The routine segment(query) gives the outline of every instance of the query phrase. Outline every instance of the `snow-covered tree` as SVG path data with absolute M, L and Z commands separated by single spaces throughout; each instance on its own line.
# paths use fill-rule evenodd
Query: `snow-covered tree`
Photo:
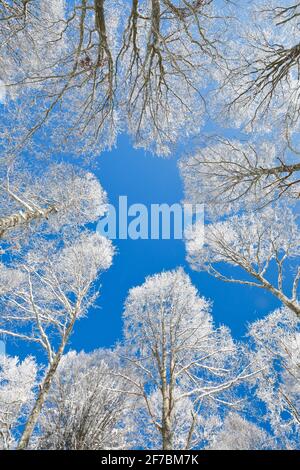
M 252 422 L 235 413 L 225 414 L 226 406 L 236 407 L 239 387 L 247 379 L 266 408 L 275 444 L 294 449 L 299 435 L 298 333 L 295 325 L 300 316 L 299 295 L 300 268 L 298 264 L 300 235 L 296 210 L 287 207 L 299 198 L 299 71 L 300 47 L 298 43 L 300 3 L 281 0 L 228 1 L 224 0 L 52 0 L 0 0 L 0 155 L 0 246 L 0 333 L 16 340 L 24 340 L 44 349 L 48 362 L 35 400 L 32 393 L 36 365 L 30 358 L 21 363 L 11 358 L 0 358 L 0 415 L 0 447 L 81 448 L 118 448 L 130 442 L 130 446 L 171 449 L 214 448 L 265 448 L 269 436 Z M 128 132 L 135 145 L 164 156 L 172 153 L 174 146 L 184 140 L 185 149 L 190 147 L 190 136 L 197 136 L 206 116 L 238 128 L 233 139 L 214 137 L 180 162 L 188 201 L 205 203 L 210 220 L 203 243 L 203 231 L 193 227 L 186 240 L 188 258 L 193 268 L 205 270 L 221 280 L 267 289 L 286 307 L 251 326 L 253 350 L 246 354 L 243 347 L 234 343 L 226 327 L 214 327 L 208 302 L 201 298 L 182 269 L 149 277 L 144 284 L 131 290 L 126 303 L 124 343 L 104 358 L 103 353 L 63 355 L 77 320 L 84 316 L 97 297 L 97 276 L 112 264 L 113 248 L 108 240 L 84 229 L 106 211 L 106 195 L 92 173 L 63 162 L 64 154 L 91 157 L 116 144 L 119 133 Z M 18 429 L 24 430 L 17 446 Z M 39 423 L 41 435 L 33 434 Z
M 33 224 L 39 223 L 37 232 L 54 232 L 64 226 L 78 226 L 95 221 L 106 212 L 106 195 L 96 177 L 92 174 L 70 164 L 62 164 L 43 165 L 33 162 L 28 166 L 23 159 L 3 168 L 1 172 L 0 193 L 0 203 L 2 208 L 0 220 L 0 237 L 4 245 L 12 241 L 16 246 L 18 239 L 24 245 L 26 232 L 33 228 Z
M 27 446 L 57 368 L 74 327 L 76 321 L 84 316 L 98 294 L 93 288 L 99 273 L 109 268 L 112 262 L 113 250 L 111 242 L 105 238 L 91 232 L 82 232 L 75 237 L 73 233 L 61 240 L 36 240 L 34 248 L 26 256 L 15 262 L 14 267 L 4 268 L 3 279 L 13 275 L 15 280 L 12 286 L 8 285 L 2 287 L 0 323 L 0 332 L 14 338 L 31 342 L 42 347 L 46 353 L 49 365 L 44 377 L 35 403 L 30 415 L 19 443 L 19 447 L 23 449 Z
M 282 308 L 272 313 L 265 318 L 257 321 L 250 325 L 249 333 L 254 345 L 252 355 L 256 364 L 261 365 L 262 372 L 256 376 L 256 395 L 264 404 L 266 408 L 266 418 L 271 425 L 274 436 L 278 443 L 278 447 L 288 449 L 297 449 L 299 445 L 300 433 L 300 336 L 299 321 L 288 308 Z
M 225 418 L 219 431 L 214 436 L 212 442 L 207 449 L 214 450 L 263 450 L 272 448 L 272 441 L 271 436 L 268 435 L 266 431 L 260 428 L 255 424 L 247 420 L 238 414 L 231 411 Z
M 42 0 L 32 0 L 24 5 L 9 1 L 0 3 L 0 19 L 3 26 L 0 33 L 1 61 L 0 78 L 6 86 L 7 107 L 17 97 L 23 106 L 34 104 L 29 120 L 28 129 L 20 139 L 23 143 L 46 125 L 51 139 L 69 150 L 73 143 L 74 150 L 92 154 L 115 144 L 118 133 L 125 128 L 132 135 L 136 145 L 153 150 L 162 155 L 170 153 L 173 145 L 182 137 L 197 133 L 205 111 L 203 92 L 206 85 L 210 66 L 218 54 L 218 49 L 226 24 L 227 1 L 215 2 L 211 0 L 180 1 L 164 0 L 134 0 L 127 2 L 96 0 L 81 0 L 46 2 Z
M 123 374 L 131 385 L 131 394 L 137 397 L 134 422 L 140 423 L 133 431 L 133 442 L 143 442 L 144 447 L 170 449 L 188 449 L 201 447 L 217 425 L 219 408 L 227 404 L 234 406 L 235 402 L 233 388 L 241 383 L 248 375 L 248 366 L 245 366 L 238 347 L 233 341 L 229 332 L 225 327 L 216 328 L 213 324 L 209 304 L 204 298 L 200 297 L 186 274 L 181 269 L 149 277 L 142 286 L 131 289 L 127 301 L 124 315 L 125 327 L 125 340 L 124 349 L 120 353 L 128 371 Z
M 40 419 L 37 441 L 37 447 L 42 449 L 73 450 L 85 450 L 118 449 L 126 447 L 126 430 L 123 424 L 124 413 L 130 413 L 130 409 L 127 403 L 127 394 L 117 392 L 122 388 L 127 389 L 123 379 L 117 378 L 114 373 L 117 369 L 111 351 L 99 350 L 89 354 L 72 352 L 63 356 L 55 376 Z
M 297 40 L 299 33 L 298 17 L 300 9 L 300 3 L 296 2 L 291 5 L 282 0 L 264 0 L 244 1 L 235 3 L 232 9 L 232 17 L 228 31 L 222 43 L 217 61 L 219 66 L 212 66 L 212 74 L 216 83 L 211 94 L 209 110 L 212 116 L 226 127 L 236 127 L 245 134 L 236 133 L 237 139 L 218 137 L 204 142 L 191 156 L 183 158 L 181 164 L 188 199 L 192 199 L 198 203 L 205 202 L 209 211 L 218 214 L 251 206 L 261 208 L 280 197 L 299 198 L 299 177 L 300 171 L 298 142 L 299 138 L 299 80 L 298 73 L 300 50 Z M 243 15 L 239 14 L 242 7 Z
M 196 133 L 201 124 L 205 110 L 205 101 L 202 94 L 206 85 L 210 63 L 218 53 L 218 43 L 221 39 L 220 26 L 226 27 L 222 19 L 226 14 L 226 2 L 221 2 L 216 14 L 213 0 L 187 1 L 153 0 L 133 0 L 131 10 L 125 27 L 118 59 L 123 91 L 121 98 L 125 103 L 124 109 L 127 119 L 129 132 L 135 136 L 135 143 L 139 146 L 153 148 L 157 154 L 170 154 L 171 145 L 176 143 L 180 137 Z
M 0 354 L 0 449 L 5 450 L 16 448 L 16 437 L 18 433 L 17 428 L 25 422 L 32 402 L 34 398 L 34 388 L 36 380 L 37 367 L 35 361 L 29 356 L 21 362 L 18 358 L 5 356 Z
M 187 200 L 196 203 L 205 203 L 206 213 L 215 217 L 240 211 L 261 209 L 284 196 L 292 203 L 299 198 L 300 190 L 299 178 L 300 170 L 299 156 L 280 148 L 280 139 L 275 142 L 257 140 L 242 143 L 237 140 L 230 140 L 219 137 L 212 140 L 209 144 L 190 157 L 183 158 L 180 164 L 182 174 L 184 179 L 186 196 Z
M 186 243 L 188 258 L 193 268 L 207 271 L 217 278 L 225 281 L 263 288 L 270 292 L 299 317 L 300 316 L 299 293 L 300 268 L 297 261 L 299 255 L 300 239 L 300 232 L 296 214 L 286 207 L 269 207 L 261 211 L 231 216 L 227 220 L 208 224 L 205 228 L 204 245 L 199 237 L 197 228 L 193 228 L 190 232 Z M 227 272 L 226 265 L 235 268 L 235 275 Z M 290 282 L 284 281 L 284 276 L 288 273 Z M 274 266 L 277 271 L 277 278 L 274 282 Z
M 218 109 L 224 104 L 230 115 L 230 121 L 247 130 L 255 129 L 256 132 L 271 131 L 275 126 L 282 130 L 299 130 L 299 81 L 298 70 L 300 54 L 299 49 L 299 26 L 298 19 L 300 8 L 300 2 L 288 2 L 284 0 L 256 0 L 241 2 L 245 13 L 241 16 L 235 10 L 236 23 L 226 42 L 225 58 L 215 75 L 220 84 L 220 92 L 214 101 Z

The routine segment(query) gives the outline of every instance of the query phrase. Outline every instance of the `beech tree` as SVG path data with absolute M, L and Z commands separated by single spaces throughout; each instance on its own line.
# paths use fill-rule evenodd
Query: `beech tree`
M 249 131 L 254 130 L 259 133 L 263 130 L 271 131 L 274 127 L 278 127 L 282 132 L 299 130 L 299 80 L 298 76 L 299 56 L 299 46 L 298 41 L 299 29 L 298 18 L 300 5 L 298 2 L 290 3 L 283 0 L 256 0 L 249 2 L 243 2 L 244 14 L 240 15 L 235 11 L 235 25 L 226 40 L 225 58 L 216 72 L 215 77 L 219 84 L 219 92 L 214 102 L 218 109 L 224 105 L 231 119 L 237 126 Z
M 70 150 L 72 143 L 75 151 L 92 154 L 115 144 L 118 133 L 125 128 L 133 137 L 135 144 L 164 155 L 169 153 L 179 138 L 198 131 L 205 109 L 204 99 L 201 93 L 206 85 L 210 65 L 218 54 L 218 45 L 222 38 L 221 29 L 226 28 L 227 1 L 216 4 L 211 0 L 180 1 L 162 0 L 134 0 L 127 2 L 96 0 L 75 0 L 65 3 L 61 0 L 49 3 L 37 0 L 25 3 L 0 2 L 0 20 L 4 26 L 0 33 L 1 61 L 3 65 L 0 77 L 7 89 L 7 104 L 16 94 L 22 103 L 35 104 L 29 121 L 29 131 L 22 133 L 21 142 L 25 142 L 46 125 L 49 137 Z
M 264 404 L 266 408 L 266 419 L 270 424 L 278 446 L 287 449 L 297 449 L 299 445 L 300 431 L 300 417 L 299 413 L 300 397 L 300 338 L 299 321 L 288 308 L 284 307 L 270 314 L 265 318 L 254 322 L 249 328 L 249 334 L 254 346 L 252 354 L 256 363 L 262 365 L 262 372 L 255 377 L 256 389 L 256 395 Z
M 271 293 L 299 317 L 300 313 L 299 300 L 299 291 L 300 269 L 298 265 L 298 260 L 300 237 L 299 227 L 296 214 L 288 207 L 267 207 L 262 211 L 233 216 L 222 222 L 211 223 L 206 226 L 204 244 L 199 239 L 197 228 L 190 232 L 186 243 L 188 259 L 193 268 L 206 271 L 217 278 L 227 282 L 237 283 L 265 289 Z M 224 262 L 235 268 L 235 274 L 228 274 L 224 268 Z M 283 281 L 286 273 L 291 273 L 292 280 L 288 283 Z M 277 281 L 273 281 L 272 270 L 275 265 L 277 272 Z M 247 276 L 243 275 L 243 271 Z
M 198 203 L 205 202 L 212 213 L 229 212 L 233 209 L 239 210 L 250 206 L 260 208 L 283 196 L 293 199 L 299 199 L 299 149 L 297 143 L 299 135 L 299 81 L 298 72 L 300 51 L 297 39 L 299 32 L 298 17 L 300 5 L 297 1 L 291 5 L 281 0 L 261 0 L 241 3 L 244 13 L 240 16 L 237 3 L 232 9 L 231 28 L 222 43 L 217 60 L 218 65 L 212 68 L 215 85 L 208 98 L 210 104 L 209 109 L 215 120 L 226 127 L 237 128 L 235 132 L 237 139 L 228 139 L 224 136 L 213 138 L 200 147 L 189 157 L 184 157 L 181 164 L 188 199 L 196 199 Z M 236 131 L 243 131 L 243 136 Z
M 34 405 L 27 421 L 17 448 L 22 449 L 27 447 L 53 379 L 71 334 L 74 328 L 75 322 L 86 314 L 88 308 L 97 297 L 97 291 L 93 292 L 93 286 L 100 272 L 108 269 L 112 261 L 113 249 L 110 241 L 94 233 L 84 232 L 76 236 L 64 237 L 61 242 L 42 239 L 36 242 L 34 247 L 26 256 L 9 268 L 4 268 L 4 279 L 13 274 L 15 281 L 13 286 L 9 285 L 2 286 L 0 325 L 0 333 L 35 344 L 43 348 L 47 355 L 48 367 L 42 382 Z
M 220 136 L 211 140 L 208 146 L 198 150 L 196 154 L 189 157 L 184 157 L 180 164 L 181 170 L 184 180 L 187 199 L 195 203 L 205 203 L 207 214 L 215 217 L 240 211 L 261 209 L 283 197 L 287 199 L 290 203 L 294 203 L 299 197 L 300 191 L 300 165 L 298 156 L 289 152 L 285 148 L 280 149 L 280 140 L 274 144 L 267 140 L 242 143 L 236 140 L 229 140 Z
M 248 372 L 249 365 L 245 365 L 242 358 L 238 353 L 239 348 L 233 341 L 228 330 L 224 327 L 214 327 L 210 313 L 209 303 L 199 295 L 186 274 L 181 269 L 149 277 L 142 286 L 131 289 L 127 300 L 124 314 L 125 328 L 124 335 L 125 339 L 124 350 L 120 354 L 128 370 L 127 374 L 120 374 L 131 384 L 131 394 L 137 397 L 137 416 L 132 419 L 145 425 L 136 427 L 132 439 L 137 440 L 142 439 L 150 447 L 168 449 L 188 449 L 200 447 L 218 422 L 217 410 L 226 404 L 234 407 L 235 401 L 233 389 L 254 372 Z
M 298 223 L 295 211 L 287 208 L 288 203 L 291 207 L 299 198 L 299 152 L 292 139 L 297 140 L 298 132 L 297 94 L 298 88 L 296 48 L 287 45 L 295 40 L 298 29 L 298 4 L 288 6 L 279 1 L 247 2 L 245 14 L 236 19 L 236 25 L 225 42 L 228 47 L 224 60 L 214 75 L 219 84 L 219 92 L 214 94 L 213 103 L 216 113 L 226 117 L 226 121 L 250 135 L 237 139 L 229 139 L 225 137 L 214 137 L 209 140 L 193 154 L 182 159 L 181 168 L 184 179 L 187 200 L 196 203 L 206 203 L 207 214 L 212 221 L 206 228 L 205 246 L 195 230 L 187 240 L 188 258 L 194 268 L 207 270 L 212 275 L 227 282 L 234 282 L 267 289 L 299 317 L 299 269 L 297 262 L 299 247 Z M 236 268 L 230 275 L 223 263 Z M 275 283 L 272 274 L 274 265 L 278 274 Z M 230 113 L 224 113 L 224 103 Z
M 0 355 L 0 449 L 7 450 L 15 448 L 16 444 L 16 438 L 18 434 L 18 426 L 22 425 L 26 421 L 29 409 L 34 398 L 34 387 L 36 382 L 37 366 L 33 358 L 28 357 L 21 362 L 18 358 Z
M 120 63 L 121 80 L 124 84 L 122 99 L 125 103 L 125 115 L 127 116 L 129 132 L 135 136 L 135 141 L 138 146 L 153 148 L 157 154 L 168 154 L 179 138 L 195 132 L 195 121 L 200 126 L 205 110 L 205 100 L 203 94 L 211 63 L 218 54 L 218 42 L 222 40 L 218 27 L 226 28 L 226 23 L 221 19 L 226 17 L 226 2 L 222 2 L 216 12 L 213 0 L 178 1 L 162 0 L 133 0 L 131 10 L 125 27 L 119 54 L 117 58 L 117 67 Z
M 123 424 L 125 414 L 130 412 L 127 395 L 119 393 L 117 389 L 126 388 L 125 380 L 115 377 L 114 373 L 117 369 L 117 365 L 111 352 L 107 350 L 99 350 L 89 354 L 70 352 L 63 356 L 51 386 L 39 423 L 39 429 L 37 437 L 37 447 L 42 449 L 73 450 L 82 450 L 121 449 L 125 447 L 127 431 Z

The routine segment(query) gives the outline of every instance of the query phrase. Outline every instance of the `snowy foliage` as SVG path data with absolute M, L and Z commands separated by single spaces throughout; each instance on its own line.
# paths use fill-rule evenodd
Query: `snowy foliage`
M 225 418 L 220 431 L 216 433 L 211 444 L 208 448 L 212 450 L 264 450 L 272 448 L 272 439 L 265 431 L 253 423 L 247 420 L 238 414 L 231 411 Z
M 70 352 L 63 357 L 58 369 L 49 394 L 40 420 L 36 446 L 43 449 L 74 450 L 95 450 L 124 448 L 125 444 L 126 430 L 123 425 L 123 417 L 127 411 L 126 406 L 126 394 L 113 391 L 124 387 L 122 380 L 114 376 L 115 365 L 110 351 L 99 350 L 90 354 Z
M 262 320 L 258 320 L 249 327 L 249 334 L 254 344 L 253 356 L 256 363 L 261 364 L 262 373 L 257 376 L 257 388 L 256 393 L 259 399 L 264 402 L 267 412 L 267 418 L 271 425 L 273 433 L 279 445 L 287 449 L 297 449 L 299 445 L 300 433 L 300 418 L 299 414 L 300 400 L 300 335 L 299 322 L 288 308 L 282 308 L 272 313 Z
M 36 360 L 0 356 L 0 449 L 115 449 L 126 448 L 166 449 L 296 449 L 299 445 L 300 402 L 299 263 L 300 238 L 298 210 L 299 190 L 300 59 L 299 26 L 300 3 L 283 0 L 123 0 L 0 0 L 0 155 L 0 336 L 41 348 L 45 359 L 38 378 Z M 110 241 L 94 232 L 93 225 L 107 210 L 107 196 L 91 169 L 91 160 L 115 145 L 122 132 L 131 137 L 133 145 L 164 157 L 183 147 L 187 154 L 180 159 L 186 202 L 204 203 L 208 222 L 203 240 L 202 226 L 193 227 L 186 234 L 187 259 L 194 269 L 205 271 L 224 281 L 266 289 L 282 303 L 279 309 L 249 326 L 249 337 L 243 344 L 235 342 L 226 326 L 214 324 L 209 301 L 201 297 L 182 268 L 148 277 L 143 284 L 130 290 L 125 306 L 123 339 L 111 350 L 98 350 L 92 353 L 65 352 L 75 327 L 99 298 L 99 276 L 111 266 L 115 251 Z
M 214 103 L 219 110 L 223 107 L 227 110 L 226 119 L 249 132 L 272 132 L 274 126 L 283 131 L 286 127 L 299 131 L 299 79 L 298 75 L 299 57 L 299 25 L 298 18 L 300 5 L 297 1 L 292 4 L 283 0 L 256 0 L 243 3 L 244 15 L 236 15 L 234 33 L 226 42 L 225 60 L 214 75 L 220 84 L 220 92 L 214 97 Z
M 30 228 L 43 232 L 55 232 L 63 226 L 80 226 L 98 219 L 106 210 L 106 195 L 96 177 L 89 172 L 85 172 L 71 164 L 51 164 L 46 170 L 44 165 L 31 165 L 26 167 L 25 161 L 21 161 L 16 164 L 2 168 L 2 180 L 0 184 L 0 202 L 3 209 L 0 219 L 0 236 L 4 241 L 13 239 L 15 246 L 19 244 L 21 238 L 23 246 L 24 245 L 26 229 L 30 233 Z
M 154 151 L 161 155 L 169 155 L 179 139 L 198 133 L 205 111 L 205 101 L 202 93 L 208 82 L 210 65 L 218 55 L 219 43 L 226 28 L 227 2 L 222 0 L 216 8 L 211 0 L 197 1 L 144 0 L 128 2 L 96 0 L 73 0 L 69 2 L 57 1 L 46 6 L 44 1 L 35 0 L 28 3 L 27 7 L 16 11 L 9 2 L 0 2 L 0 17 L 4 26 L 0 34 L 0 43 L 2 54 L 0 65 L 0 78 L 7 86 L 7 103 L 18 98 L 25 105 L 36 104 L 30 114 L 29 131 L 24 130 L 21 137 L 22 142 L 46 126 L 52 143 L 74 151 L 92 155 L 114 145 L 118 134 L 125 129 L 132 135 L 135 145 Z M 12 43 L 19 53 L 11 53 Z
M 113 254 L 113 248 L 110 241 L 94 233 L 82 232 L 76 236 L 73 232 L 69 237 L 65 236 L 60 242 L 42 239 L 36 240 L 34 248 L 23 258 L 15 263 L 15 285 L 3 288 L 4 293 L 1 297 L 0 333 L 16 339 L 27 341 L 42 347 L 47 355 L 48 366 L 30 415 L 19 443 L 19 448 L 26 448 L 33 432 L 46 397 L 66 346 L 73 331 L 76 321 L 86 314 L 89 307 L 93 304 L 99 293 L 94 287 L 99 274 L 111 266 Z M 7 276 L 4 272 L 3 280 L 12 273 L 9 267 Z
M 235 398 L 232 389 L 240 384 L 248 375 L 247 367 L 244 363 L 242 354 L 238 354 L 239 348 L 233 341 L 226 327 L 215 328 L 209 310 L 209 303 L 198 295 L 189 278 L 183 271 L 179 269 L 149 277 L 143 285 L 132 289 L 129 294 L 124 315 L 125 323 L 125 341 L 123 358 L 132 375 L 127 376 L 134 393 L 141 399 L 139 412 L 144 421 L 144 427 L 138 431 L 142 440 L 147 439 L 149 447 L 161 446 L 165 449 L 175 448 L 190 449 L 200 445 L 207 437 L 207 429 L 219 421 L 213 415 L 225 404 L 234 404 Z
M 300 232 L 297 218 L 291 209 L 279 207 L 267 207 L 262 211 L 251 212 L 239 216 L 235 214 L 224 221 L 208 224 L 205 228 L 205 242 L 203 247 L 199 241 L 197 235 L 197 231 L 189 233 L 186 243 L 188 259 L 195 269 L 204 269 L 216 277 L 225 281 L 250 285 L 264 288 L 268 290 L 299 316 L 300 312 L 298 303 L 300 271 L 297 261 L 300 245 Z M 297 262 L 293 267 L 293 278 L 288 289 L 282 279 L 291 266 L 289 262 Z M 226 274 L 223 262 L 236 268 L 236 277 Z M 277 271 L 277 279 L 275 283 L 270 276 L 270 271 L 274 264 Z M 245 278 L 241 273 L 241 269 L 249 276 Z
M 112 262 L 113 249 L 110 241 L 94 233 L 84 232 L 77 237 L 65 238 L 61 247 L 59 243 L 41 239 L 37 241 L 34 247 L 25 257 L 15 262 L 14 273 L 15 284 L 3 287 L 4 293 L 0 300 L 2 308 L 0 320 L 0 332 L 39 343 L 46 351 L 51 364 L 55 353 L 55 338 L 60 338 L 65 342 L 68 329 L 75 321 L 86 313 L 87 309 L 95 299 L 98 293 L 91 291 L 99 273 L 109 268 Z M 12 268 L 4 269 L 2 274 L 4 282 L 6 277 L 12 275 Z
M 236 140 L 229 140 L 219 137 L 190 157 L 183 158 L 180 164 L 182 175 L 184 179 L 187 200 L 196 203 L 205 203 L 206 213 L 211 217 L 218 217 L 238 212 L 261 209 L 284 196 L 290 203 L 299 198 L 299 186 L 298 173 L 300 169 L 300 165 L 297 158 L 289 152 L 280 149 L 280 142 L 273 143 L 266 141 L 258 141 L 242 143 Z
M 33 389 L 35 385 L 36 379 L 37 367 L 35 361 L 29 357 L 20 362 L 17 357 L 11 357 L 0 355 L 0 449 L 5 450 L 14 448 L 16 444 L 16 439 L 18 426 L 23 424 L 28 414 L 29 406 L 34 397 Z

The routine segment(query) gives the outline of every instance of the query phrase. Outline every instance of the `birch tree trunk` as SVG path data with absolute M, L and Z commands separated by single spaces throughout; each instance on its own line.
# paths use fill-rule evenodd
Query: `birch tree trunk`
M 19 226 L 27 224 L 35 220 L 43 218 L 46 219 L 52 214 L 57 212 L 57 208 L 54 205 L 44 209 L 41 208 L 32 210 L 20 211 L 16 213 L 0 218 L 0 239 L 4 235 L 7 230 L 15 228 Z
M 55 356 L 45 377 L 40 389 L 38 396 L 28 419 L 25 426 L 24 430 L 17 447 L 17 450 L 24 450 L 27 448 L 40 414 L 44 403 L 51 386 L 53 378 L 55 374 L 59 364 L 62 356 L 69 337 L 71 333 L 76 319 L 76 315 L 75 315 L 67 329 L 60 346 Z

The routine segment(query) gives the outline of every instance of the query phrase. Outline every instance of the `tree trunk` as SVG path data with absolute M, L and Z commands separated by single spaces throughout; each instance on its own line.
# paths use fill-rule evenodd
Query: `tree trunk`
M 162 427 L 162 434 L 163 450 L 173 450 L 173 438 L 171 426 L 171 421 L 168 415 L 168 411 L 167 410 L 167 415 L 165 415 L 163 420 Z
M 299 319 L 300 317 L 300 306 L 297 301 L 294 301 L 285 296 L 281 291 L 275 288 L 271 285 L 268 282 L 267 289 L 274 295 L 280 300 L 281 300 L 283 304 L 296 314 Z
M 297 315 L 298 318 L 300 318 L 300 307 L 299 303 L 295 300 L 289 299 L 282 291 L 275 287 L 262 276 L 253 270 L 249 269 L 246 268 L 247 271 L 262 283 L 262 286 L 268 290 L 275 296 L 286 306 Z
M 60 346 L 48 371 L 41 386 L 38 396 L 30 415 L 26 423 L 25 428 L 18 444 L 17 449 L 19 450 L 23 450 L 27 448 L 35 427 L 44 403 L 51 386 L 53 378 L 59 364 L 69 337 L 73 329 L 74 324 L 76 319 L 76 310 L 73 314 L 73 317 L 62 339 Z
M 162 439 L 162 444 L 163 450 L 173 450 L 173 439 L 171 425 L 171 412 L 169 394 L 169 388 L 167 374 L 167 349 L 166 340 L 165 321 L 163 317 L 162 324 L 162 356 L 161 375 L 162 397 L 162 425 L 161 429 Z
M 23 211 L 0 218 L 0 239 L 4 235 L 7 230 L 16 228 L 19 226 L 27 224 L 34 220 L 43 218 L 46 219 L 50 215 L 57 212 L 57 208 L 53 205 L 48 207 L 49 208 L 41 209 L 29 210 Z
M 53 377 L 56 371 L 60 361 L 61 357 L 58 352 L 55 358 L 48 371 L 39 392 L 38 396 L 24 430 L 20 440 L 17 447 L 18 450 L 23 450 L 27 448 L 39 416 L 46 397 L 50 389 L 52 382 Z

